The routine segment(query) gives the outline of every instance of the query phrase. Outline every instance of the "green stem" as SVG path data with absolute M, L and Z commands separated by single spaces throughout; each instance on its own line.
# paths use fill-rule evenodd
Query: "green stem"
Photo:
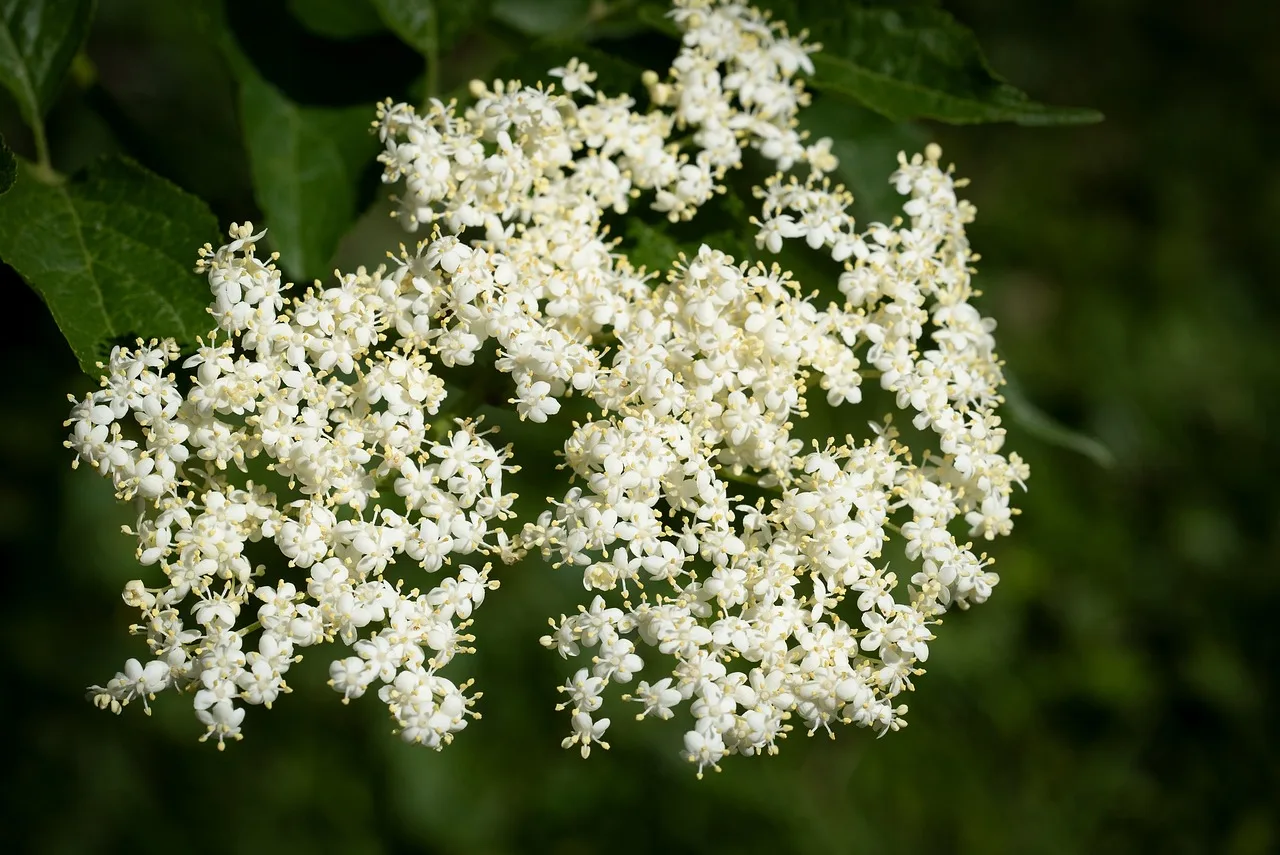
M 34 124 L 32 129 L 37 156 L 37 164 L 44 170 L 52 171 L 52 166 L 51 159 L 43 120 L 37 120 Z
M 62 177 L 53 167 L 43 119 L 38 117 L 32 124 L 32 132 L 36 153 L 35 176 L 44 183 L 51 184 L 61 183 Z

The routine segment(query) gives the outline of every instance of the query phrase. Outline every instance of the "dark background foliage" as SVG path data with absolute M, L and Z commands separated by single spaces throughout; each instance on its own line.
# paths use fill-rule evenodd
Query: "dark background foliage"
M 1280 849 L 1280 750 L 1274 732 L 1280 652 L 1270 613 L 1279 594 L 1280 517 L 1274 497 L 1278 298 L 1271 282 L 1280 175 L 1270 148 L 1280 121 L 1280 10 L 1270 2 L 1223 4 L 1113 0 L 1012 4 L 995 0 L 955 0 L 945 5 L 978 33 L 994 66 L 1040 100 L 1099 108 L 1105 123 L 1063 128 L 924 125 L 972 182 L 985 309 L 1000 321 L 1000 345 L 1026 396 L 1062 424 L 1099 438 L 1115 459 L 1108 468 L 1014 423 L 1011 442 L 1034 466 L 1015 535 L 995 545 L 1003 581 L 989 605 L 947 620 L 912 705 L 911 728 L 880 740 L 850 729 L 836 740 L 791 738 L 777 759 L 732 758 L 701 783 L 677 756 L 678 731 L 615 719 L 611 750 L 584 760 L 557 745 L 566 720 L 552 709 L 565 664 L 536 646 L 547 615 L 572 608 L 575 583 L 538 567 L 510 571 L 475 623 L 484 717 L 440 755 L 399 744 L 375 700 L 344 707 L 323 684 L 326 657 L 318 650 L 288 680 L 297 689 L 272 711 L 250 710 L 246 740 L 221 754 L 195 740 L 199 730 L 184 699 L 162 697 L 150 719 L 133 707 L 118 719 L 85 703 L 82 692 L 142 649 L 122 631 L 132 618 L 117 592 L 135 573 L 130 541 L 117 532 L 130 516 L 90 472 L 72 472 L 61 440 L 67 393 L 90 387 L 41 301 L 6 267 L 5 395 L 0 400 L 0 530 L 8 576 L 0 621 L 7 682 L 6 837 L 17 851 L 694 852 L 1265 853 Z M 235 57 L 191 23 L 192 6 L 155 0 L 102 2 L 85 50 L 47 119 L 53 163 L 68 174 L 103 152 L 124 152 L 207 202 L 223 225 L 270 208 L 254 185 L 232 66 L 246 61 L 292 104 L 315 111 L 421 93 L 421 60 L 358 2 L 335 22 L 318 0 L 226 4 Z M 434 84 L 441 92 L 531 53 L 484 32 L 439 63 Z M 375 208 L 338 247 L 344 262 L 383 240 L 375 173 L 354 178 L 350 212 Z M 896 130 L 870 118 L 843 143 L 867 175 L 888 175 Z M 595 47 L 646 62 L 652 36 L 603 31 Z M 34 155 L 14 101 L 0 103 L 0 129 L 18 154 Z M 579 26 L 569 3 L 541 3 L 535 13 L 551 33 Z M 836 14 L 833 5 L 796 3 L 810 17 Z M 518 18 L 531 4 L 501 3 Z

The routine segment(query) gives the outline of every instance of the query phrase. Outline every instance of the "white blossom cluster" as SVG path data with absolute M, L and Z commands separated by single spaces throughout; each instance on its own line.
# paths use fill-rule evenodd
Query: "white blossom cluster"
M 438 747 L 464 726 L 472 697 L 437 671 L 465 647 L 470 612 L 497 583 L 468 563 L 424 593 L 384 577 L 413 563 L 433 574 L 477 554 L 513 563 L 533 555 L 580 574 L 589 602 L 553 621 L 543 646 L 585 661 L 561 688 L 572 725 L 564 747 L 603 745 L 605 695 L 615 683 L 640 715 L 685 721 L 684 755 L 701 772 L 728 755 L 772 753 L 796 721 L 810 734 L 850 722 L 885 732 L 905 726 L 903 696 L 921 672 L 942 613 L 985 601 L 999 578 L 968 538 L 992 539 L 1012 529 L 1011 491 L 1029 475 L 1020 457 L 1002 452 L 1000 369 L 989 320 L 971 306 L 973 260 L 964 229 L 974 215 L 936 146 L 899 163 L 893 177 L 906 217 L 859 229 L 848 212 L 852 197 L 827 177 L 839 167 L 828 140 L 811 141 L 797 129 L 814 47 L 741 2 L 676 0 L 670 16 L 683 31 L 682 48 L 665 76 L 646 72 L 647 104 L 595 90 L 596 72 L 576 59 L 550 72 L 559 87 L 473 83 L 473 104 L 380 105 L 384 181 L 400 184 L 399 221 L 431 236 L 371 275 L 362 270 L 286 302 L 275 266 L 255 258 L 251 226 L 233 228 L 230 245 L 203 253 L 219 330 L 184 363 L 190 381 L 164 372 L 179 357 L 171 341 L 114 351 L 104 387 L 76 406 L 71 447 L 144 507 L 137 531 L 141 563 L 161 565 L 167 586 L 130 583 L 125 599 L 142 610 L 153 661 L 133 662 L 94 697 L 112 709 L 170 686 L 194 689 L 197 712 L 217 739 L 239 735 L 241 703 L 271 703 L 298 647 L 335 639 L 353 651 L 331 665 L 332 686 L 347 699 L 377 683 L 404 738 Z M 641 199 L 674 222 L 693 219 L 749 148 L 779 170 L 756 189 L 755 242 L 763 260 L 796 239 L 844 268 L 835 283 L 797 282 L 776 263 L 747 263 L 704 245 L 657 277 L 632 264 L 605 224 Z M 521 419 L 556 426 L 566 397 L 582 396 L 592 414 L 564 426 L 564 492 L 534 519 L 511 523 L 513 495 L 501 489 L 513 452 L 495 448 L 446 389 L 439 370 L 491 362 Z M 910 425 L 912 449 L 884 410 L 871 411 L 869 430 L 813 439 L 804 424 L 819 408 L 853 425 L 865 380 L 875 381 Z M 247 548 L 260 541 L 309 574 L 301 591 L 250 563 Z M 903 585 L 884 554 L 892 539 L 908 563 Z M 241 606 L 257 600 L 256 622 L 238 627 Z M 289 484 L 268 492 L 258 468 Z
M 375 686 L 405 740 L 440 748 L 468 723 L 470 681 L 458 683 L 438 673 L 473 640 L 466 632 L 472 612 L 497 583 L 489 580 L 489 565 L 460 564 L 433 581 L 454 555 L 467 562 L 492 550 L 496 522 L 507 518 L 514 495 L 501 489 L 510 453 L 495 448 L 474 422 L 461 420 L 437 440 L 426 417 L 437 412 L 446 392 L 421 352 L 412 308 L 418 296 L 412 281 L 358 271 L 326 289 L 313 288 L 285 303 L 278 269 L 255 256 L 256 235 L 248 223 L 231 227 L 232 242 L 216 251 L 206 246 L 198 268 L 208 275 L 217 327 L 180 366 L 190 373 L 181 379 L 170 370 L 181 357 L 171 339 L 114 349 L 101 388 L 74 406 L 69 447 L 114 483 L 119 498 L 138 503 L 138 560 L 163 571 L 164 586 L 129 582 L 123 598 L 143 614 L 134 631 L 147 636 L 150 661 L 130 660 L 115 678 L 90 690 L 97 705 L 115 710 L 171 687 L 192 692 L 196 714 L 220 747 L 226 738 L 240 738 L 245 703 L 269 706 L 289 688 L 284 678 L 303 647 L 339 640 L 350 652 L 330 665 L 331 686 L 347 701 Z M 422 591 L 390 576 L 409 565 L 424 573 Z M 289 567 L 306 572 L 300 588 L 281 574 Z M 398 509 L 377 504 L 385 489 Z M 268 564 L 253 564 L 254 544 Z

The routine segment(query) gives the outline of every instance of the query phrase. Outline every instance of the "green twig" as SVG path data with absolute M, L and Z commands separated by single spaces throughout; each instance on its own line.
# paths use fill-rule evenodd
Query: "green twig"
M 36 154 L 36 162 L 34 170 L 35 177 L 43 183 L 54 185 L 62 183 L 63 178 L 53 167 L 43 119 L 38 117 L 32 124 L 32 132 Z
M 52 171 L 52 163 L 43 120 L 37 119 L 33 124 L 32 130 L 37 157 L 37 163 L 42 171 Z

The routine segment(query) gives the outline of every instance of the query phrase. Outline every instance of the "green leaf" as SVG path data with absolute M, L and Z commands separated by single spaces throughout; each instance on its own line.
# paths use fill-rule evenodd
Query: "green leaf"
M 0 135 L 0 195 L 7 193 L 14 183 L 16 178 L 17 162 L 13 153 L 8 147 L 3 137 Z
M 1098 439 L 1065 426 L 1040 409 L 1029 399 L 1006 369 L 1006 384 L 1002 391 L 1007 410 L 1013 421 L 1033 436 L 1046 443 L 1073 451 L 1086 457 L 1102 468 L 1112 468 L 1116 461 L 1113 452 Z
M 807 81 L 812 88 L 845 94 L 893 121 L 927 118 L 952 123 L 1012 122 L 1024 125 L 1061 125 L 1100 122 L 1101 113 L 1086 108 L 1056 107 L 1035 102 L 992 70 L 973 33 L 948 13 L 923 2 L 882 3 L 874 5 L 850 4 L 838 11 L 815 15 L 813 6 L 797 0 L 757 0 L 754 4 L 771 12 L 774 19 L 786 22 L 792 34 L 808 29 L 808 41 L 821 43 L 823 49 L 812 56 L 815 72 Z M 654 28 L 673 35 L 677 29 L 655 6 L 641 9 L 641 18 Z
M 339 108 L 301 107 L 264 79 L 229 31 L 222 4 L 215 0 L 198 0 L 196 7 L 202 31 L 220 48 L 239 84 L 239 109 L 256 200 L 264 215 L 268 243 L 281 253 L 280 266 L 295 280 L 316 279 L 327 275 L 339 240 L 357 217 L 358 184 L 365 168 L 373 164 L 379 144 L 370 129 L 375 112 L 374 105 Z
M 528 35 L 554 38 L 562 32 L 576 29 L 588 20 L 591 4 L 590 0 L 495 0 L 492 7 L 492 14 L 495 19 Z
M 312 33 L 331 39 L 355 39 L 371 35 L 384 30 L 384 25 L 369 0 L 288 0 L 288 8 L 293 17 Z
M 796 31 L 808 24 L 811 39 L 822 43 L 824 49 L 813 56 L 815 71 L 813 87 L 847 94 L 893 121 L 928 118 L 957 124 L 1006 121 L 1026 125 L 1080 124 L 1099 121 L 1103 116 L 1092 109 L 1048 106 L 1034 101 L 991 69 L 973 33 L 942 9 L 917 6 L 894 8 L 879 6 L 852 6 L 843 13 L 806 21 L 802 16 L 787 19 Z M 769 0 L 766 4 L 780 15 L 795 10 L 796 0 Z
M 16 183 L 0 200 L 0 258 L 13 267 L 45 301 L 85 372 L 95 375 L 94 363 L 107 355 L 111 343 L 127 337 L 173 337 L 186 344 L 213 327 L 206 310 L 210 298 L 207 286 L 192 272 L 198 247 L 218 240 L 218 225 L 205 203 L 128 159 L 113 157 L 99 161 L 67 183 L 42 182 L 38 168 L 22 161 Z
M 382 20 L 398 37 L 427 57 L 435 57 L 453 47 L 466 32 L 487 14 L 486 4 L 480 0 L 469 0 L 441 4 L 433 0 L 371 0 Z
M 0 82 L 13 93 L 25 121 L 34 129 L 41 125 L 43 116 L 54 100 L 62 80 L 88 32 L 94 6 L 93 0 L 0 0 Z
M 660 226 L 651 225 L 635 216 L 629 216 L 626 222 L 626 254 L 629 261 L 634 267 L 644 267 L 647 271 L 660 274 L 670 268 L 677 258 L 680 248 L 677 242 Z
M 336 109 L 300 107 L 241 64 L 240 106 L 255 195 L 265 217 L 269 241 L 281 254 L 280 265 L 295 279 L 316 279 L 327 275 L 339 240 L 357 216 L 357 187 L 361 174 L 374 159 L 379 145 L 369 129 L 374 113 L 372 105 Z

